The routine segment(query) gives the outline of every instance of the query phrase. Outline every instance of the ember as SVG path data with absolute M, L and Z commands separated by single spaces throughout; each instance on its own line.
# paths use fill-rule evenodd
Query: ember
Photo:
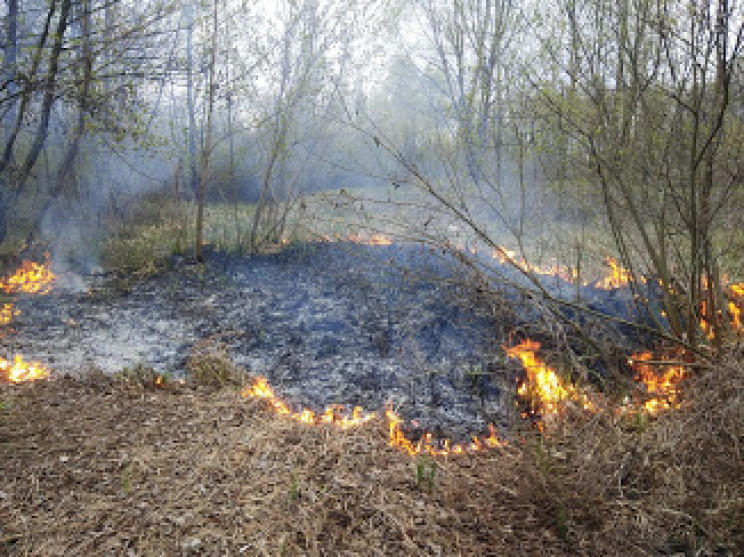
M 16 309 L 12 303 L 5 303 L 0 311 L 0 325 L 8 325 L 14 316 L 20 315 L 20 311 Z
M 0 287 L 7 293 L 18 293 L 23 292 L 43 295 L 51 292 L 52 286 L 55 276 L 52 272 L 48 253 L 44 264 L 39 264 L 31 261 L 25 260 L 17 271 L 12 275 L 0 283 Z

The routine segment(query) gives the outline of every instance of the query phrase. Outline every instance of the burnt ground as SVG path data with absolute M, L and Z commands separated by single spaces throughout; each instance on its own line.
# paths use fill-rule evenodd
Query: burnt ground
M 109 373 L 141 364 L 162 373 L 183 374 L 194 347 L 208 338 L 221 343 L 232 360 L 250 373 L 265 375 L 283 398 L 313 409 L 340 403 L 377 411 L 390 402 L 407 420 L 416 420 L 436 433 L 466 437 L 484 430 L 488 423 L 506 424 L 513 384 L 514 364 L 505 363 L 499 347 L 508 334 L 484 307 L 474 306 L 463 291 L 446 283 L 456 271 L 427 248 L 416 246 L 366 246 L 342 243 L 322 243 L 251 257 L 210 253 L 203 268 L 175 258 L 167 271 L 141 280 L 102 274 L 63 274 L 51 295 L 18 299 L 16 305 L 21 312 L 2 341 L 4 353 L 22 353 L 26 359 L 42 361 L 58 374 L 96 368 Z

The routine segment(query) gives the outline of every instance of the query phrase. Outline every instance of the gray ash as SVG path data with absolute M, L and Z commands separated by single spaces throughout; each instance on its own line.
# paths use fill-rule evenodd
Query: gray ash
M 416 419 L 423 427 L 456 436 L 485 430 L 488 422 L 505 423 L 509 405 L 504 402 L 513 384 L 512 366 L 502 365 L 499 346 L 505 335 L 488 311 L 466 306 L 466 293 L 445 283 L 455 268 L 426 248 L 415 246 L 367 246 L 337 243 L 310 245 L 276 254 L 244 257 L 210 253 L 204 269 L 174 258 L 170 270 L 122 288 L 111 288 L 118 278 L 94 273 L 82 276 L 86 289 L 73 280 L 74 288 L 59 288 L 49 296 L 18 299 L 17 306 L 22 312 L 13 325 L 15 332 L 2 338 L 6 353 L 21 352 L 27 359 L 40 360 L 59 372 L 97 367 L 110 373 L 140 363 L 161 372 L 184 373 L 186 359 L 196 342 L 226 332 L 223 338 L 231 359 L 252 373 L 264 375 L 283 399 L 315 409 L 338 403 L 376 410 L 391 402 L 403 419 Z

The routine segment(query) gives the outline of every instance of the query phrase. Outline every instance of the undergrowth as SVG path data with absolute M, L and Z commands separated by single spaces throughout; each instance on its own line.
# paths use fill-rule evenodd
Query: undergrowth
M 196 207 L 193 203 L 182 201 L 160 194 L 152 194 L 142 198 L 109 222 L 107 235 L 100 248 L 103 264 L 107 269 L 123 273 L 149 275 L 165 267 L 172 256 L 188 256 L 194 252 Z M 215 204 L 206 206 L 204 213 L 204 244 L 213 246 L 216 250 L 226 253 L 246 253 L 248 249 L 248 235 L 253 221 L 255 205 L 241 204 Z M 296 244 L 304 241 L 293 225 L 288 232 L 290 242 Z M 259 246 L 259 250 L 272 250 L 277 246 Z
M 245 371 L 234 363 L 223 342 L 223 338 L 243 335 L 243 331 L 232 331 L 210 336 L 196 343 L 186 361 L 186 370 L 190 381 L 195 384 L 215 387 L 234 386 L 242 386 L 246 383 Z
M 572 549 L 607 554 L 741 555 L 744 547 L 744 466 L 742 451 L 744 444 L 744 362 L 739 354 L 726 363 L 703 372 L 689 382 L 680 408 L 653 416 L 632 412 L 628 413 L 608 412 L 590 417 L 570 416 L 528 440 L 523 452 L 525 474 L 523 488 L 538 508 L 544 509 L 544 518 Z
M 160 268 L 170 256 L 184 254 L 191 246 L 193 235 L 193 228 L 188 217 L 190 212 L 188 204 L 165 199 L 155 196 L 151 196 L 139 202 L 111 226 L 111 230 L 107 238 L 102 242 L 101 251 L 103 264 L 107 269 L 125 273 L 142 274 L 152 274 Z

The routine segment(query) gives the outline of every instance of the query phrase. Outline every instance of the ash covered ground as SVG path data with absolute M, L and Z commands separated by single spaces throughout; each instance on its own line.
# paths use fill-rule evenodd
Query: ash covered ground
M 255 375 L 265 375 L 281 397 L 296 404 L 318 409 L 330 404 L 362 405 L 366 410 L 378 410 L 391 402 L 401 415 L 441 434 L 464 434 L 484 429 L 489 422 L 505 423 L 509 398 L 514 378 L 499 352 L 504 333 L 486 309 L 468 304 L 466 294 L 442 280 L 452 276 L 453 269 L 427 248 L 416 246 L 368 246 L 344 243 L 318 244 L 285 250 L 281 253 L 246 257 L 210 253 L 204 268 L 174 258 L 170 270 L 132 284 L 105 274 L 64 275 L 50 296 L 19 298 L 15 303 L 21 312 L 2 339 L 5 353 L 22 353 L 26 359 L 41 361 L 58 373 L 98 368 L 110 373 L 142 363 L 160 372 L 183 374 L 188 356 L 199 342 L 210 337 L 220 338 L 234 362 Z

